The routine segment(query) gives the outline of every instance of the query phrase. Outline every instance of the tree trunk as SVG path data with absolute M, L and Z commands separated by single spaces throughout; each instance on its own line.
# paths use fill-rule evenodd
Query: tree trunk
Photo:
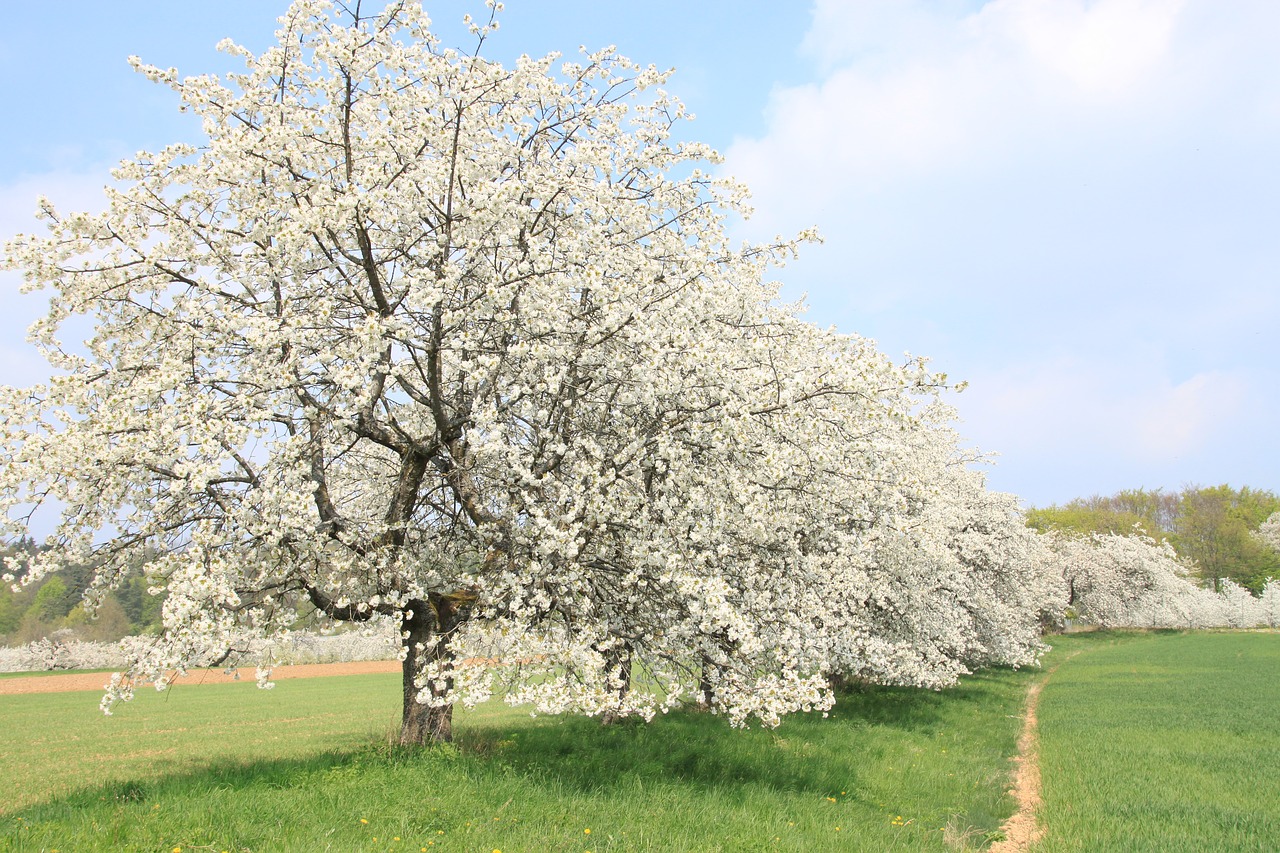
M 622 648 L 616 648 L 610 653 L 608 671 L 616 670 L 619 681 L 616 693 L 620 701 L 625 699 L 630 691 L 632 675 L 632 661 L 631 648 L 629 644 L 623 644 Z M 605 713 L 602 717 L 602 724 L 610 725 L 618 721 L 622 717 L 617 710 L 612 710 Z
M 698 698 L 697 708 L 704 711 L 710 709 L 714 698 L 714 689 L 711 678 L 712 663 L 709 659 L 704 657 L 701 666 L 697 694 Z
M 454 653 L 451 647 L 452 632 L 460 620 L 456 605 L 451 599 L 432 595 L 430 601 L 411 600 L 406 608 L 402 629 L 408 635 L 402 639 L 407 651 L 402 666 L 403 715 L 399 741 L 403 745 L 420 745 L 452 741 L 452 704 L 436 706 L 418 701 L 418 677 L 424 667 L 452 661 Z M 442 697 L 452 689 L 452 678 L 434 679 L 428 678 L 425 686 L 431 696 Z

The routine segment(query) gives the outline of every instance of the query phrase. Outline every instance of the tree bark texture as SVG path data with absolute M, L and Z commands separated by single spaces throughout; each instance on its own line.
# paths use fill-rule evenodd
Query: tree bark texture
M 402 669 L 403 712 L 400 740 L 401 745 L 421 745 L 452 741 L 452 704 L 436 706 L 418 701 L 418 677 L 424 667 L 452 661 L 454 654 L 451 644 L 453 631 L 461 621 L 456 602 L 447 597 L 431 595 L 429 600 L 411 600 L 405 610 L 402 630 L 407 634 L 402 640 L 406 648 Z M 425 686 L 431 697 L 444 697 L 452 688 L 452 678 L 428 678 Z

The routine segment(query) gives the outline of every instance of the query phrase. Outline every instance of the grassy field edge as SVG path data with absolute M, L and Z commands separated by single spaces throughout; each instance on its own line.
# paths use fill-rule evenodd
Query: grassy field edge
M 541 718 L 494 703 L 460 715 L 457 746 L 409 752 L 387 747 L 398 685 L 395 676 L 357 676 L 283 682 L 266 695 L 245 685 L 218 685 L 143 696 L 105 721 L 84 694 L 0 697 L 4 716 L 22 736 L 0 758 L 0 774 L 15 781 L 0 831 L 0 846 L 28 849 L 406 850 L 669 850 L 677 838 L 686 850 L 944 850 L 985 845 L 1013 809 L 1006 790 L 1026 685 L 1038 673 L 996 670 L 973 676 L 949 692 L 875 688 L 846 693 L 828 720 L 817 714 L 788 718 L 778 730 L 731 731 L 723 720 L 692 712 L 675 713 L 648 725 L 633 723 L 602 727 L 594 720 Z M 41 733 L 56 719 L 58 732 Z

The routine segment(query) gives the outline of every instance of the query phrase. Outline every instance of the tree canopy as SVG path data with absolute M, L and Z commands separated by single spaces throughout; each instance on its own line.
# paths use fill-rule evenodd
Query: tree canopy
M 899 683 L 944 684 L 971 662 L 1031 662 L 1039 651 L 1033 611 L 984 611 L 993 587 L 969 576 L 985 557 L 966 538 L 989 522 L 1008 536 L 1022 521 L 1007 501 L 970 500 L 985 490 L 980 475 L 932 479 L 969 461 L 927 408 L 946 380 L 918 360 L 892 363 L 867 340 L 805 324 L 765 276 L 812 236 L 735 246 L 726 217 L 747 213 L 745 189 L 703 170 L 718 158 L 705 146 L 671 141 L 684 107 L 660 88 L 666 75 L 605 50 L 558 66 L 554 55 L 505 67 L 480 56 L 495 24 L 472 23 L 473 49 L 443 48 L 418 4 L 398 1 L 374 15 L 316 0 L 298 0 L 281 20 L 278 44 L 259 56 L 226 41 L 246 69 L 221 80 L 133 63 L 203 120 L 205 138 L 122 162 L 104 214 L 65 214 L 41 200 L 47 236 L 20 236 L 7 246 L 5 263 L 52 293 L 50 314 L 32 332 L 58 376 L 37 387 L 2 391 L 0 494 L 8 535 L 25 535 L 31 513 L 57 513 L 56 528 L 23 576 L 30 583 L 67 564 L 94 565 L 89 605 L 125 582 L 140 560 L 163 603 L 163 632 L 112 685 L 105 706 L 171 670 L 233 656 L 242 632 L 272 633 L 310 613 L 317 621 L 394 619 L 402 634 L 405 742 L 449 738 L 453 703 L 483 699 L 497 686 L 544 711 L 649 715 L 693 696 L 739 723 L 830 704 L 829 675 L 873 673 Z M 95 328 L 83 351 L 59 343 L 59 327 L 82 314 Z M 927 527 L 932 562 L 885 560 Z M 949 506 L 966 506 L 963 523 L 944 520 Z M 923 603 L 921 578 L 937 593 Z

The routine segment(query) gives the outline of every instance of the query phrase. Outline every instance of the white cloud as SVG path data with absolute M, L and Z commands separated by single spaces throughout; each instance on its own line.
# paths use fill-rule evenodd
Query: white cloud
M 812 25 L 800 50 L 818 61 L 825 70 L 856 66 L 872 76 L 888 76 L 901 67 L 922 62 L 949 67 L 967 66 L 997 70 L 1006 63 L 1015 62 L 1034 76 L 1059 76 L 1086 91 L 1104 93 L 1132 88 L 1158 69 L 1170 50 L 1177 23 L 1189 0 L 991 0 L 985 3 L 963 0 L 820 0 L 814 4 Z
M 1241 414 L 1248 392 L 1248 384 L 1242 377 L 1214 372 L 1199 374 L 1175 386 L 1167 385 L 1144 393 L 1139 401 L 1142 406 L 1130 412 L 1133 426 L 1131 438 L 1137 440 L 1132 452 L 1141 456 L 1161 460 L 1174 460 L 1204 450 L 1220 424 L 1234 420 Z
M 730 145 L 725 170 L 752 187 L 757 214 L 743 235 L 757 238 L 817 224 L 828 241 L 785 270 L 790 288 L 812 296 L 811 320 L 878 338 L 888 352 L 922 352 L 973 389 L 956 400 L 970 441 L 1005 457 L 995 481 L 1059 499 L 1115 488 L 1229 480 L 1280 490 L 1280 469 L 1256 424 L 1275 418 L 1276 405 L 1245 389 L 1275 388 L 1259 366 L 1272 362 L 1278 303 L 1280 173 L 1273 167 L 1280 133 L 1280 3 L 1260 0 L 819 0 L 803 52 L 815 62 L 812 82 L 773 91 L 766 134 Z
M 857 60 L 866 64 L 891 61 L 888 55 L 901 44 L 910 44 L 921 50 L 938 51 L 946 40 L 948 27 L 964 16 L 964 5 L 952 0 L 837 0 L 818 0 L 813 4 L 812 23 L 801 47 L 801 53 L 817 60 L 826 71 Z
M 960 431 L 984 450 L 996 449 L 997 457 L 988 478 L 993 488 L 1018 494 L 1030 505 L 1044 506 L 1094 494 L 1109 494 L 1127 488 L 1178 488 L 1191 483 L 1228 483 L 1275 489 L 1280 468 L 1266 450 L 1266 425 L 1280 415 L 1280 407 L 1256 392 L 1258 376 L 1208 371 L 1175 383 L 1155 377 L 1140 363 L 1120 364 L 1079 359 L 1063 359 L 977 377 L 972 387 L 958 399 L 963 419 Z
M 813 84 L 776 89 L 769 108 L 770 130 L 762 139 L 737 139 L 727 152 L 727 169 L 754 189 L 772 234 L 779 220 L 853 193 L 857 195 L 962 171 L 998 172 L 1029 148 L 1066 155 L 1086 137 L 1114 134 L 1115 121 L 1138 126 L 1160 108 L 1167 88 L 1182 88 L 1173 49 L 1185 0 L 995 0 L 969 15 L 958 14 L 956 4 L 891 3 L 884 0 L 856 3 L 820 1 L 804 50 L 824 64 L 824 76 Z
M 1205 451 L 1219 436 L 1220 425 L 1242 416 L 1250 383 L 1245 376 L 1219 371 L 1202 372 L 1176 383 L 1154 375 L 1141 360 L 1094 362 L 1078 358 L 1063 358 L 975 378 L 972 390 L 961 397 L 966 425 L 1001 439 L 1001 447 L 1017 454 L 1049 446 L 1081 460 L 1104 458 L 1127 459 L 1144 465 L 1161 466 Z
M 985 6 L 980 13 L 964 23 L 967 29 L 994 54 L 1008 48 L 1032 74 L 1045 73 L 1063 78 L 1081 92 L 1091 96 L 1118 97 L 1133 92 L 1154 74 L 1168 54 L 1175 24 L 1186 0 L 1045 0 L 997 0 Z

